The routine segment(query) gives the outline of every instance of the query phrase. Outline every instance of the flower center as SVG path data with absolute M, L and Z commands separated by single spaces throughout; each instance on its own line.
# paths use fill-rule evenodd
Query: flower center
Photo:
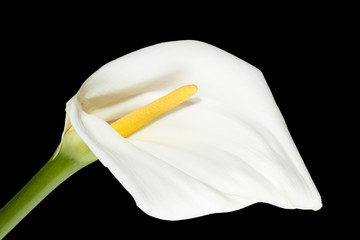
M 120 134 L 124 137 L 127 137 L 151 121 L 157 117 L 175 107 L 185 101 L 197 92 L 197 85 L 185 85 L 162 97 L 134 111 L 126 115 L 110 125 Z

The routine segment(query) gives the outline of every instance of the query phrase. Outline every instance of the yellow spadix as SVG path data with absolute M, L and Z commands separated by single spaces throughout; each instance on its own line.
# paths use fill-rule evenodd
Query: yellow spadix
M 126 115 L 110 125 L 120 134 L 124 137 L 127 137 L 151 121 L 157 117 L 175 107 L 185 101 L 197 92 L 197 85 L 185 85 L 162 97 L 134 111 Z

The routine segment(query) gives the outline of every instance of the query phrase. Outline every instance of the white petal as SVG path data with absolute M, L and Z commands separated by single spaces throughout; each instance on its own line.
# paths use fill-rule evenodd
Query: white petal
M 236 210 L 257 202 L 265 202 L 285 208 L 319 209 L 321 205 L 321 198 L 294 144 L 268 87 L 260 71 L 234 56 L 207 44 L 194 41 L 179 41 L 156 45 L 132 53 L 107 64 L 92 75 L 84 84 L 68 109 L 71 122 L 77 132 L 103 164 L 108 167 L 114 175 L 132 195 L 140 208 L 152 216 L 164 219 L 184 219 L 212 213 Z M 122 138 L 107 122 L 114 120 L 129 112 L 138 108 L 185 84 L 195 84 L 200 88 L 196 96 L 169 112 L 127 139 Z

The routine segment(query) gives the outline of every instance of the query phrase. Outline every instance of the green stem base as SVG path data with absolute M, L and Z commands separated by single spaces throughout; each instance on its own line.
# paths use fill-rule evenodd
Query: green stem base
M 95 161 L 96 158 L 73 130 L 70 134 L 66 134 L 59 151 L 57 151 L 54 155 L 32 179 L 0 210 L 0 240 L 12 229 L 38 204 L 53 190 L 73 174 L 82 168 Z

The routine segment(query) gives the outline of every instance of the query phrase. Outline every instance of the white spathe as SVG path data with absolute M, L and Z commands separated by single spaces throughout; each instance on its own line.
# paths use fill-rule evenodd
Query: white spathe
M 259 70 L 238 58 L 216 47 L 197 41 L 177 41 L 158 44 L 142 49 L 119 58 L 103 66 L 86 80 L 76 95 L 68 102 L 65 130 L 72 125 L 77 133 L 104 165 L 108 167 L 113 174 L 134 198 L 138 206 L 149 215 L 163 219 L 171 220 L 186 219 L 213 213 L 237 210 L 258 202 L 264 202 L 283 208 L 320 209 L 322 205 L 320 196 L 287 129 L 286 125 L 263 76 Z M 188 84 L 196 84 L 199 89 L 197 94 L 184 103 L 165 114 L 126 139 L 117 133 L 109 124 L 113 121 L 159 98 L 177 88 Z

